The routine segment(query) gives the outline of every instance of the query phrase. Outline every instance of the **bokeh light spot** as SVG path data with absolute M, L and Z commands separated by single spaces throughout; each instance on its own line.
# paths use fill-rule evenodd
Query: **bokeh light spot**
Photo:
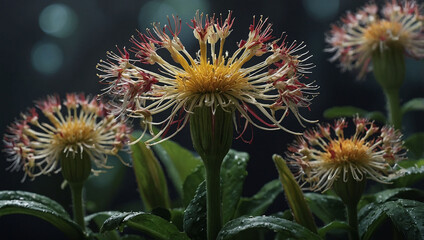
M 53 36 L 62 38 L 70 36 L 76 28 L 77 24 L 77 16 L 73 10 L 67 6 L 63 4 L 52 4 L 43 9 L 39 17 L 39 25 L 42 30 L 46 33 Z
M 303 5 L 310 16 L 317 20 L 323 21 L 332 19 L 337 13 L 339 9 L 340 4 L 340 0 L 302 0 Z
M 44 74 L 53 74 L 59 70 L 63 63 L 63 53 L 61 49 L 55 44 L 51 43 L 38 43 L 33 47 L 32 52 L 31 59 L 33 67 L 38 71 Z

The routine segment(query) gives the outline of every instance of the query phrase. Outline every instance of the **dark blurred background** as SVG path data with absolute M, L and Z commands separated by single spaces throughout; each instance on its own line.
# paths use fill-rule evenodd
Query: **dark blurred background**
M 94 0 L 76 1 L 0 1 L 0 76 L 2 85 L 0 89 L 0 110 L 0 132 L 3 136 L 5 127 L 29 107 L 33 106 L 33 101 L 44 97 L 48 94 L 57 93 L 63 96 L 69 92 L 83 92 L 95 95 L 100 92 L 101 86 L 98 82 L 96 65 L 100 59 L 105 59 L 106 51 L 115 49 L 115 44 L 121 47 L 130 45 L 128 40 L 138 29 L 142 31 L 154 21 L 165 22 L 167 15 L 179 15 L 184 23 L 180 37 L 188 51 L 194 55 L 198 48 L 198 44 L 187 25 L 197 9 L 206 13 L 222 13 L 226 15 L 229 10 L 234 10 L 233 15 L 236 19 L 233 26 L 234 30 L 226 42 L 226 48 L 231 53 L 239 40 L 247 38 L 248 28 L 251 23 L 253 15 L 269 17 L 276 36 L 286 31 L 289 41 L 297 40 L 305 42 L 316 66 L 309 77 L 320 86 L 320 95 L 314 100 L 310 111 L 301 108 L 301 114 L 307 118 L 326 121 L 322 115 L 323 111 L 332 106 L 351 105 L 372 111 L 385 111 L 384 96 L 370 73 L 364 81 L 356 81 L 354 73 L 341 73 L 335 63 L 327 62 L 331 55 L 322 51 L 326 46 L 323 35 L 329 30 L 330 24 L 336 22 L 348 9 L 353 10 L 362 5 L 367 1 L 347 0 L 256 1 L 246 0 L 241 2 L 218 0 L 137 1 L 133 0 L 107 1 Z M 249 174 L 245 183 L 244 196 L 250 196 L 258 191 L 263 184 L 278 177 L 271 158 L 274 153 L 283 154 L 288 143 L 292 142 L 295 137 L 282 131 L 271 132 L 254 129 L 254 140 L 250 145 L 238 140 L 234 140 L 233 149 L 249 152 L 251 159 L 248 166 Z M 60 190 L 62 179 L 61 175 L 39 177 L 33 181 L 20 182 L 23 174 L 4 170 L 8 166 L 3 153 L 0 158 L 0 190 L 25 190 L 45 195 L 57 201 L 71 211 L 69 189 Z M 0 218 L 1 237 L 7 230 L 9 239 L 22 239 L 30 237 L 34 239 L 60 239 L 65 237 L 49 224 L 32 217 L 12 215 Z M 422 61 L 407 59 L 407 78 L 401 92 L 401 99 L 403 103 L 415 97 L 423 97 L 424 89 L 424 70 Z M 124 203 L 138 200 L 137 186 L 131 169 L 123 169 L 123 178 L 110 201 L 98 210 L 119 210 Z M 404 119 L 404 134 L 408 135 L 417 131 L 423 131 L 423 124 L 424 117 L 422 113 L 409 113 Z M 172 139 L 192 150 L 188 128 Z M 281 211 L 287 208 L 284 199 L 281 195 L 272 207 L 271 212 Z M 291 129 L 303 131 L 295 119 L 287 119 L 286 126 Z

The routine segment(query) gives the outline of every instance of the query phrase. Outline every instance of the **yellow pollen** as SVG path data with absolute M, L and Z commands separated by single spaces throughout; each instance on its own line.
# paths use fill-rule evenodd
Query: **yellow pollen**
M 392 22 L 385 20 L 380 20 L 382 21 L 377 21 L 371 24 L 365 31 L 363 35 L 366 40 L 373 42 L 380 41 L 393 40 L 391 36 L 398 37 L 400 41 L 403 38 L 406 33 L 401 33 L 404 35 L 400 35 L 401 29 L 402 29 L 402 25 L 398 22 Z
M 324 151 L 321 155 L 325 162 L 336 164 L 350 163 L 361 164 L 366 164 L 370 161 L 370 157 L 368 151 L 369 147 L 365 144 L 363 140 L 341 139 L 343 140 L 334 140 L 330 142 L 325 153 Z
M 74 146 L 84 144 L 92 145 L 96 132 L 93 125 L 85 121 L 79 119 L 74 120 L 70 120 L 66 121 L 63 125 L 58 128 L 58 132 L 54 136 L 54 140 L 53 144 L 64 146 Z
M 190 66 L 190 70 L 176 76 L 177 88 L 179 92 L 192 94 L 201 93 L 227 92 L 232 91 L 237 91 L 248 88 L 249 86 L 248 82 L 243 73 L 240 72 L 240 67 L 237 67 L 238 64 L 229 65 L 229 66 L 223 64 L 217 65 L 202 62 L 194 67 Z

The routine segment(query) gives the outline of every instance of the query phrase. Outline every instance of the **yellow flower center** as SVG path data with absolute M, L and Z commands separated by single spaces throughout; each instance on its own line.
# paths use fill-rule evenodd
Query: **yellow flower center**
M 400 35 L 402 29 L 402 25 L 398 22 L 393 22 L 385 20 L 380 20 L 382 21 L 377 21 L 373 23 L 365 30 L 364 35 L 363 35 L 366 40 L 373 42 L 383 41 L 390 40 L 400 40 L 404 36 Z M 395 39 L 392 37 L 397 37 L 400 39 Z M 403 33 L 401 34 L 405 34 L 407 33 Z
M 325 152 L 321 153 L 322 157 L 326 162 L 335 164 L 352 163 L 360 164 L 364 164 L 368 163 L 370 159 L 368 151 L 369 147 L 365 144 L 363 140 L 342 139 L 340 140 L 334 140 L 330 142 Z
M 92 145 L 95 137 L 96 131 L 94 130 L 94 126 L 86 121 L 79 119 L 74 120 L 69 120 L 65 122 L 62 126 L 58 127 L 58 132 L 54 135 L 53 139 L 53 144 L 64 146 L 72 147 L 81 146 L 81 144 L 85 144 Z
M 179 92 L 191 94 L 202 93 L 227 92 L 232 91 L 236 92 L 249 86 L 248 82 L 243 73 L 239 71 L 240 69 L 237 63 L 228 66 L 223 64 L 212 64 L 201 62 L 200 64 L 192 66 L 186 71 L 176 76 L 177 88 Z

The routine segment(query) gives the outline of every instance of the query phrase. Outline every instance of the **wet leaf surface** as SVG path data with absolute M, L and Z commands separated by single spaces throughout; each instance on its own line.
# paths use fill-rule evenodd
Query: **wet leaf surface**
M 311 231 L 296 223 L 285 219 L 275 217 L 263 216 L 259 216 L 255 217 L 241 217 L 228 222 L 221 230 L 216 239 L 221 240 L 233 239 L 239 234 L 245 231 L 253 229 L 265 229 L 273 231 L 282 235 L 287 239 L 307 239 L 312 240 L 317 239 L 321 239 L 319 236 L 311 232 Z

